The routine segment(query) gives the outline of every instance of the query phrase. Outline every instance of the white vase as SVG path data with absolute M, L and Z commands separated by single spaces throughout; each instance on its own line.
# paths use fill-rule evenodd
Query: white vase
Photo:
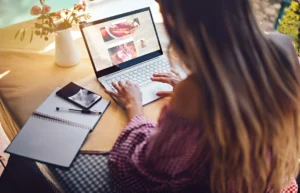
M 74 66 L 78 64 L 80 60 L 80 57 L 79 52 L 72 37 L 71 30 L 71 28 L 66 29 L 57 31 L 56 30 L 55 41 L 55 60 L 57 65 L 64 67 L 69 67 Z

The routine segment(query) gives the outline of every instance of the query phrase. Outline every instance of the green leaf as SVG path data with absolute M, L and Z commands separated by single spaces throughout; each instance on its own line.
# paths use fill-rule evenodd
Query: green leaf
M 16 39 L 19 34 L 23 29 L 19 29 L 15 35 L 14 39 Z
M 33 38 L 33 34 L 34 34 L 33 30 L 31 30 L 31 34 L 30 43 L 32 42 Z

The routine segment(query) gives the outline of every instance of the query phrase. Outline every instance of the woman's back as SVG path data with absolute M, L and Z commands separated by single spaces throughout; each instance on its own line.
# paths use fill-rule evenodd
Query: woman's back
M 199 86 L 199 83 L 196 76 L 190 75 L 189 77 L 177 85 L 172 98 L 170 107 L 174 113 L 180 117 L 183 117 L 189 120 L 193 120 L 197 122 L 201 116 L 206 113 L 207 110 L 204 105 L 202 100 L 203 92 Z M 291 59 L 294 63 L 299 64 L 299 60 L 294 50 L 294 46 L 292 44 L 291 39 L 284 35 L 277 32 L 273 32 L 266 35 L 266 38 L 275 45 L 277 49 L 281 50 L 289 59 Z M 292 179 L 289 185 L 284 192 L 297 192 L 298 184 Z M 214 153 L 210 149 L 207 145 L 204 149 L 208 154 L 201 154 L 207 156 L 206 158 L 205 169 L 209 168 L 209 163 L 213 160 L 210 160 L 208 152 Z M 185 133 L 187 134 L 186 138 L 180 139 L 183 140 L 190 141 L 190 139 L 193 134 L 191 133 Z M 201 158 L 194 156 L 199 165 L 197 166 L 201 166 L 200 161 L 203 157 Z M 203 151 L 201 143 L 198 141 L 199 150 L 195 151 Z M 197 187 L 197 183 L 195 186 L 191 186 L 188 192 Z M 171 138 L 173 133 L 164 132 Z M 199 140 L 203 140 L 202 144 L 206 144 L 208 142 L 202 138 Z M 268 163 L 270 159 L 268 157 L 269 153 L 265 157 Z M 196 128 L 201 130 L 201 123 L 198 121 L 200 128 Z M 207 174 L 206 179 L 210 178 L 209 177 L 209 171 Z M 249 136 L 250 138 L 255 139 L 255 136 Z M 254 139 L 251 143 L 257 143 Z M 178 140 L 179 148 L 181 143 Z M 234 186 L 231 192 L 234 192 Z M 175 120 L 173 124 L 177 124 Z M 196 143 L 195 141 L 190 143 Z M 256 167 L 253 164 L 252 167 Z M 209 128 L 203 128 L 206 129 L 211 129 Z M 196 133 L 193 135 L 197 135 Z M 253 157 L 256 155 L 252 155 Z M 172 146 L 175 147 L 175 145 Z

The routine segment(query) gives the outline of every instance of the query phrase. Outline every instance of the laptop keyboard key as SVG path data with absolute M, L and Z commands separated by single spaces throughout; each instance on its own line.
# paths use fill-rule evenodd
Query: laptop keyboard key
M 170 67 L 167 60 L 163 60 L 152 62 L 151 62 L 145 66 L 136 68 L 129 72 L 119 73 L 121 74 L 117 77 L 110 79 L 106 81 L 108 85 L 113 88 L 114 92 L 115 90 L 111 84 L 113 82 L 118 83 L 118 81 L 122 81 L 124 83 L 127 81 L 129 81 L 140 86 L 147 84 L 151 82 L 151 78 L 154 73 L 159 73 L 168 72 L 170 71 Z

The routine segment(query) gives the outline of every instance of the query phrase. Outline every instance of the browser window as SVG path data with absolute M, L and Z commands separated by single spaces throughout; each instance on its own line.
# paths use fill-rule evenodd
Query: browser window
M 139 13 L 106 22 L 83 28 L 83 30 L 93 61 L 95 65 L 96 71 L 99 71 L 112 66 L 120 64 L 156 51 L 160 50 L 159 44 L 152 21 L 151 16 L 149 11 L 145 11 L 140 13 Z

